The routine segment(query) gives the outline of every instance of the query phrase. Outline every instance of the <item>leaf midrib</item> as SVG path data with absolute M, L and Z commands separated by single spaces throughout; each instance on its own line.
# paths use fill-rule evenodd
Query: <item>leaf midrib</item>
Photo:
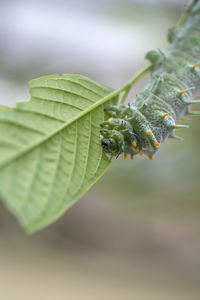
M 104 97 L 100 100 L 96 102 L 89 107 L 85 110 L 67 122 L 45 137 L 41 139 L 37 142 L 33 144 L 28 147 L 4 160 L 3 162 L 0 162 L 0 168 L 4 167 L 4 166 L 9 164 L 13 161 L 24 155 L 28 152 L 39 146 L 58 133 L 63 130 L 68 126 L 74 122 L 80 119 L 86 115 L 88 113 L 104 103 L 110 100 L 121 93 L 124 89 L 125 88 L 120 88 L 122 89 L 116 90 L 114 91 Z

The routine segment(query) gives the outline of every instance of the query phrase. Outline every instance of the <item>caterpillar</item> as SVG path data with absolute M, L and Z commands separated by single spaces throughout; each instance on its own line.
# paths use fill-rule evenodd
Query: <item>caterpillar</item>
M 146 86 L 136 97 L 132 102 L 127 105 L 123 104 L 116 106 L 105 107 L 105 113 L 109 118 L 101 124 L 100 133 L 101 143 L 105 153 L 112 157 L 117 157 L 123 153 L 125 160 L 129 154 L 132 160 L 135 155 L 144 153 L 151 160 L 162 144 L 168 137 L 180 139 L 175 134 L 175 130 L 179 128 L 187 128 L 190 126 L 177 124 L 177 121 L 186 114 L 197 114 L 199 113 L 191 110 L 191 104 L 200 103 L 200 100 L 194 100 L 200 89 L 200 0 L 195 0 L 187 10 L 181 24 L 169 30 L 168 39 L 170 45 L 166 52 L 158 50 L 150 50 L 145 57 L 152 63 L 152 71 L 151 76 Z

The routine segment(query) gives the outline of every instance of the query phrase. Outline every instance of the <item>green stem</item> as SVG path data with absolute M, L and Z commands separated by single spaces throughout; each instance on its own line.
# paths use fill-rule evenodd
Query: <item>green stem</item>
M 120 104 L 124 104 L 127 97 L 132 86 L 131 87 L 130 85 L 124 93 L 122 98 L 120 102 Z
M 138 73 L 125 85 L 119 90 L 120 92 L 120 93 L 124 91 L 125 91 L 123 96 L 120 102 L 120 104 L 123 104 L 125 101 L 130 90 L 135 83 L 146 73 L 150 70 L 152 69 L 152 65 L 148 65 L 150 66 L 146 67 L 143 69 Z
M 189 15 L 191 10 L 195 3 L 194 1 L 192 4 L 188 6 L 188 7 L 184 12 L 180 18 L 177 24 L 177 27 L 180 27 L 184 25 Z

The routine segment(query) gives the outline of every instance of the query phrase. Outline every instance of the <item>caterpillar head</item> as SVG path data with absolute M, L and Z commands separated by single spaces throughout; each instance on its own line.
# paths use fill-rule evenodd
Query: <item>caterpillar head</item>
M 112 156 L 116 156 L 123 152 L 124 148 L 124 136 L 119 131 L 115 130 L 102 129 L 100 130 L 101 134 L 101 143 L 103 148 L 106 153 Z
M 128 118 L 121 119 L 125 116 L 120 116 L 120 108 L 112 107 L 112 110 L 108 108 L 107 109 L 107 110 L 112 117 L 110 118 L 106 121 L 100 124 L 101 126 L 100 135 L 101 133 L 101 143 L 103 148 L 105 152 L 111 156 L 117 156 L 117 157 L 123 152 L 129 154 L 136 154 L 137 152 L 134 147 L 133 145 L 137 145 L 138 143 L 136 136 L 128 119 Z

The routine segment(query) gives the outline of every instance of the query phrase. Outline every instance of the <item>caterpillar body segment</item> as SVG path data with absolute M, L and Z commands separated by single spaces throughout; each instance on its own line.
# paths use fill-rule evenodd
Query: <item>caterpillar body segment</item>
M 145 87 L 128 106 L 124 104 L 117 106 L 106 107 L 105 112 L 109 119 L 101 124 L 101 140 L 104 151 L 111 156 L 118 156 L 124 152 L 124 160 L 130 154 L 131 158 L 140 153 L 145 153 L 151 161 L 153 156 L 158 150 L 163 142 L 169 137 L 179 138 L 174 133 L 175 129 L 182 128 L 188 128 L 188 125 L 177 125 L 177 121 L 185 115 L 190 114 L 199 114 L 199 112 L 191 112 L 191 105 L 199 103 L 200 101 L 196 100 L 200 91 L 200 0 L 194 2 L 189 11 L 187 17 L 182 26 L 179 26 L 169 31 L 169 41 L 172 43 L 165 53 L 159 50 L 152 50 L 147 53 L 147 59 L 153 64 L 153 68 L 151 76 Z

